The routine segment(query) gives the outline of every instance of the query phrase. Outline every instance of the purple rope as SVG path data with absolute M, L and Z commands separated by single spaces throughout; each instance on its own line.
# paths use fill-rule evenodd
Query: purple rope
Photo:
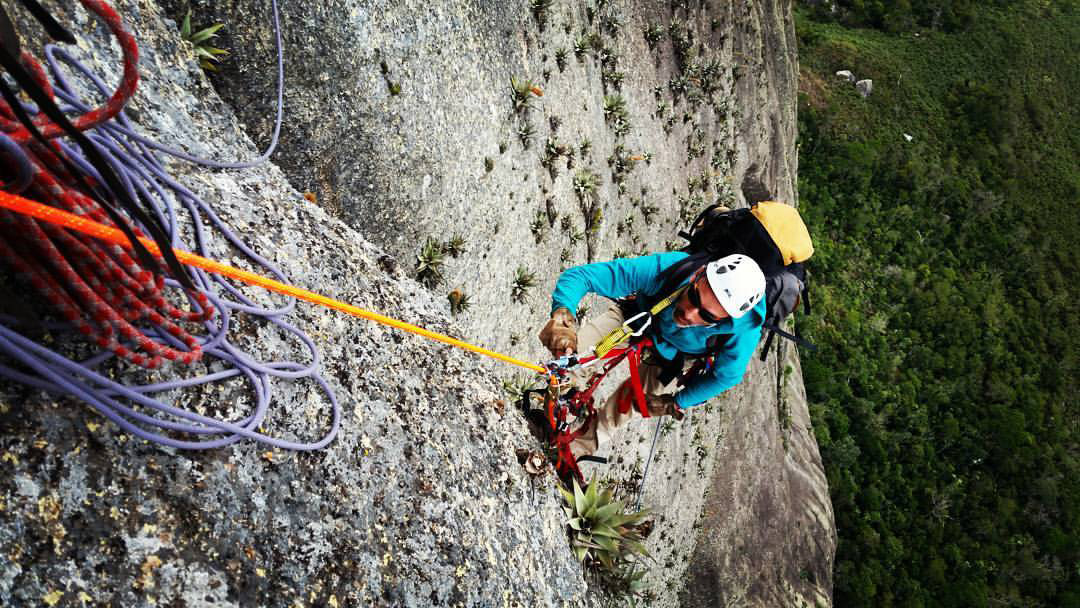
M 198 338 L 204 352 L 202 366 L 216 360 L 227 368 L 189 378 L 139 385 L 126 385 L 115 382 L 97 370 L 115 357 L 111 351 L 103 351 L 80 361 L 73 361 L 19 334 L 13 327 L 19 323 L 10 317 L 0 317 L 0 349 L 23 369 L 0 363 L 0 376 L 52 393 L 70 394 L 84 401 L 122 429 L 138 437 L 181 450 L 223 447 L 245 438 L 290 450 L 314 450 L 327 446 L 340 427 L 340 406 L 333 392 L 319 371 L 321 361 L 316 345 L 305 333 L 282 318 L 293 311 L 296 304 L 290 299 L 278 308 L 261 307 L 221 277 L 191 268 L 193 281 L 206 295 L 217 314 L 203 324 L 207 334 Z M 151 203 L 153 211 L 169 230 L 173 245 L 182 248 L 175 200 L 189 215 L 197 253 L 207 256 L 207 234 L 201 218 L 205 216 L 226 241 L 279 280 L 285 280 L 285 274 L 239 239 L 206 203 L 167 173 L 154 150 L 213 168 L 246 168 L 265 162 L 277 146 L 283 111 L 283 56 L 277 2 L 272 2 L 278 53 L 278 100 L 277 117 L 271 143 L 265 153 L 252 161 L 227 163 L 200 159 L 137 134 L 124 112 L 87 134 L 117 172 L 126 191 Z M 311 379 L 327 396 L 332 406 L 331 428 L 320 440 L 306 443 L 272 437 L 255 430 L 262 425 L 269 410 L 272 377 L 293 380 Z M 241 377 L 250 386 L 254 399 L 253 412 L 240 420 L 222 421 L 180 408 L 152 396 Z M 244 313 L 265 320 L 301 344 L 309 362 L 305 364 L 289 361 L 261 361 L 228 340 L 234 313 Z M 104 82 L 64 50 L 50 45 L 45 52 L 56 83 L 56 95 L 74 112 L 85 112 L 87 108 L 59 68 L 61 60 L 89 80 L 102 95 L 110 93 Z M 96 171 L 77 150 L 61 141 L 64 152 L 79 169 L 96 178 Z M 152 326 L 146 333 L 163 343 L 176 346 L 181 343 L 166 331 Z M 52 330 L 72 329 L 64 324 L 48 324 Z M 12 154 L 0 138 L 0 153 Z M 193 435 L 202 439 L 179 439 L 176 434 Z M 167 286 L 178 288 L 176 281 L 166 279 Z
M 283 115 L 283 92 L 284 84 L 283 49 L 277 0 L 272 0 L 272 7 L 277 55 L 278 86 L 277 91 L 277 108 L 275 124 L 270 143 L 266 151 L 257 158 L 247 161 L 222 162 L 193 156 L 182 150 L 164 145 L 134 132 L 127 118 L 120 112 L 118 124 L 108 125 L 112 128 L 123 130 L 128 137 L 144 146 L 190 162 L 214 168 L 233 169 L 254 167 L 269 159 L 278 144 Z M 59 98 L 72 105 L 82 114 L 91 108 L 82 103 L 59 68 L 60 61 L 67 63 L 93 82 L 106 98 L 112 93 L 102 80 L 74 58 L 63 48 L 53 45 L 46 45 L 45 52 L 48 64 L 56 82 L 56 93 Z
M 34 174 L 32 165 L 19 144 L 3 133 L 0 133 L 0 154 L 5 160 L 7 164 L 7 169 L 13 173 L 13 180 L 8 184 L 0 183 L 0 189 L 16 194 L 20 193 L 32 184 Z

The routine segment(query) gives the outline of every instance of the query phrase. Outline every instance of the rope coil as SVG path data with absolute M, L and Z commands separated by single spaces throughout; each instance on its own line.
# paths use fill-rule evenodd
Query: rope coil
M 166 292 L 180 287 L 176 281 L 154 275 L 129 256 L 127 236 L 108 243 L 17 212 L 0 211 L 0 260 L 45 298 L 67 323 L 47 323 L 50 332 L 81 334 L 105 350 L 77 362 L 33 341 L 16 330 L 26 328 L 24 321 L 0 315 L 0 376 L 49 392 L 74 394 L 131 434 L 172 447 L 190 449 L 218 447 L 248 438 L 286 449 L 313 450 L 326 446 L 337 433 L 341 413 L 335 395 L 319 373 L 319 354 L 312 340 L 281 317 L 293 311 L 292 301 L 276 309 L 261 307 L 223 279 L 194 271 L 191 278 L 198 290 L 185 290 L 192 310 L 184 310 L 168 302 Z M 125 61 L 123 81 L 115 92 L 63 50 L 48 45 L 46 53 L 55 88 L 33 56 L 22 54 L 20 62 L 44 92 L 68 105 L 63 111 L 80 115 L 73 121 L 117 175 L 126 194 L 152 202 L 153 215 L 166 226 L 172 243 L 179 246 L 180 228 L 176 202 L 187 212 L 197 251 L 205 251 L 208 237 L 202 218 L 206 217 L 224 238 L 256 264 L 282 279 L 284 275 L 232 234 L 209 206 L 167 173 L 152 151 L 177 152 L 138 135 L 121 110 L 138 83 L 136 44 L 114 11 L 100 0 L 80 0 L 87 9 L 101 17 L 122 46 Z M 98 187 L 103 179 L 80 151 L 60 138 L 65 132 L 30 104 L 0 104 L 0 153 L 14 176 L 4 188 L 56 206 L 44 208 L 116 231 L 117 227 L 94 199 L 81 190 L 80 183 Z M 319 440 L 307 443 L 270 437 L 258 431 L 268 415 L 272 377 L 312 380 L 327 397 L 332 409 L 330 427 Z M 251 389 L 251 412 L 237 420 L 223 421 L 169 404 L 170 392 L 233 378 L 244 379 Z M 310 361 L 306 364 L 284 361 L 263 362 L 230 342 L 229 333 L 237 314 L 259 317 L 298 341 Z M 116 357 L 150 368 L 162 367 L 168 361 L 196 366 L 196 376 L 139 385 L 125 385 L 112 380 L 106 369 Z M 229 163 L 202 160 L 180 152 L 183 158 L 213 167 L 249 167 L 267 158 L 276 146 L 281 120 L 283 60 L 276 1 L 273 5 L 279 69 L 278 116 L 269 150 L 253 161 Z M 89 109 L 61 73 L 60 61 L 75 68 L 108 101 L 99 109 Z M 32 122 L 48 139 L 46 144 L 17 119 L 36 114 Z M 36 202 L 0 192 L 0 199 Z

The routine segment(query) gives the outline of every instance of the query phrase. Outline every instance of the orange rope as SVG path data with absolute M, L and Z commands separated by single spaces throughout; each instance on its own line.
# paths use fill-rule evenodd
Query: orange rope
M 517 359 L 435 332 L 363 309 L 325 296 L 221 263 L 183 250 L 172 249 L 176 256 L 182 263 L 196 267 L 299 299 L 322 305 L 348 314 L 383 324 L 544 374 L 548 371 L 542 366 Z M 87 219 L 4 191 L 0 191 L 0 207 L 90 235 L 96 238 L 125 247 L 130 248 L 130 243 L 120 230 Z M 160 255 L 160 251 L 154 242 L 148 239 L 139 238 L 143 245 L 152 253 Z

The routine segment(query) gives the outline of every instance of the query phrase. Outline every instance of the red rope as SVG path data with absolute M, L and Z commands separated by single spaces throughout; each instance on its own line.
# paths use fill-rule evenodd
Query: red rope
M 0 209 L 0 260 L 6 263 L 19 279 L 32 286 L 76 330 L 94 343 L 135 364 L 156 369 L 166 360 L 191 364 L 203 355 L 198 340 L 177 323 L 207 321 L 214 310 L 201 292 L 187 294 L 197 310 L 193 312 L 182 310 L 166 301 L 164 278 L 147 271 L 121 247 L 16 213 Z M 68 172 L 61 159 L 63 152 L 56 140 L 46 146 L 34 138 L 26 127 L 17 121 L 12 108 L 0 99 L 0 129 L 20 146 L 34 168 L 32 184 L 22 193 L 26 197 L 112 227 L 117 227 L 96 201 L 80 190 L 76 179 Z M 123 52 L 124 70 L 123 81 L 105 105 L 71 121 L 80 131 L 92 128 L 115 116 L 134 93 L 138 80 L 136 43 L 112 8 L 99 0 L 80 0 L 87 9 L 102 18 L 119 42 Z M 39 61 L 23 52 L 22 63 L 51 98 L 54 92 Z M 140 327 L 155 326 L 179 340 L 186 350 L 166 346 L 148 336 Z M 41 113 L 32 120 L 46 138 L 54 140 L 65 131 Z
M 128 99 L 133 95 L 138 83 L 139 75 L 137 70 L 138 56 L 137 44 L 133 36 L 124 28 L 122 20 L 112 7 L 100 0 L 80 0 L 84 7 L 101 18 L 119 42 L 123 56 L 123 75 L 120 85 L 103 107 L 88 112 L 72 121 L 73 125 L 80 130 L 90 129 L 110 119 L 122 110 Z M 33 137 L 27 128 L 9 114 L 0 120 L 0 128 L 18 143 L 25 144 Z M 42 67 L 32 56 L 24 52 L 22 58 L 24 65 L 52 98 L 53 92 Z M 34 119 L 34 123 L 48 140 L 63 135 L 63 128 L 42 115 Z

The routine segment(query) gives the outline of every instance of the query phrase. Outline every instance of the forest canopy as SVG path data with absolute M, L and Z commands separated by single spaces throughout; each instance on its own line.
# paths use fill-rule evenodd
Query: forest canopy
M 1080 321 L 1076 235 L 1080 233 L 1080 64 L 1080 13 L 1071 1 L 945 2 L 852 0 L 810 3 L 796 11 L 801 61 L 799 203 L 818 249 L 811 263 L 815 315 L 798 318 L 799 329 L 820 347 L 802 356 L 812 417 L 830 485 L 839 534 L 834 596 L 839 606 L 1080 606 L 1080 413 L 1076 402 Z M 865 99 L 834 72 L 845 69 L 874 81 L 873 93 Z

